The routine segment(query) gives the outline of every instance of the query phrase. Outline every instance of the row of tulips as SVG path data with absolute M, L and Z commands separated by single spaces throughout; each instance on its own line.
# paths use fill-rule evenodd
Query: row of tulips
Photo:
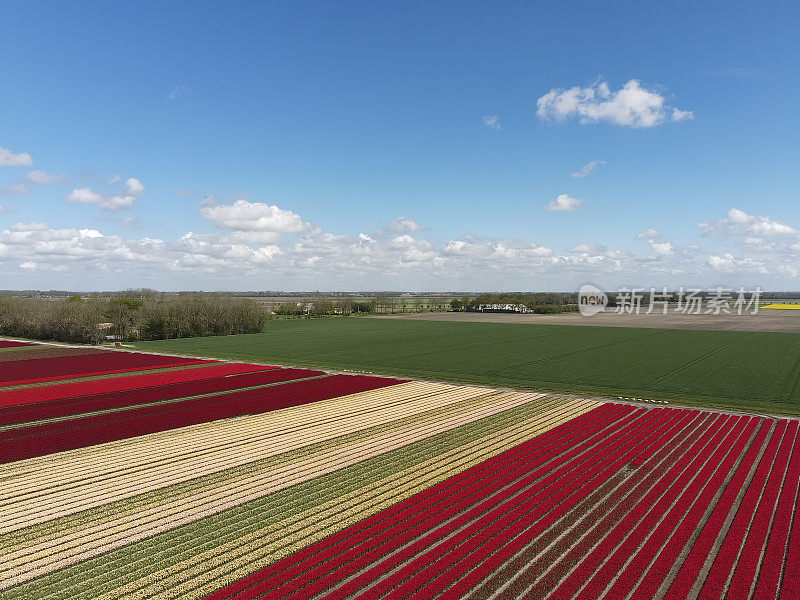
M 144 407 L 131 410 L 95 415 L 14 429 L 0 432 L 0 462 L 4 463 L 166 430 L 247 414 L 257 414 L 397 384 L 400 380 L 376 377 L 348 375 L 334 375 L 326 377 L 252 390 L 247 390 Z
M 270 369 L 251 373 L 238 374 L 199 380 L 176 383 L 77 397 L 60 399 L 5 408 L 0 413 L 0 425 L 18 424 L 103 410 L 115 409 L 189 397 L 318 376 L 324 375 L 321 371 L 302 369 Z
M 209 596 L 213 600 L 232 597 L 240 593 L 249 595 L 271 590 L 289 582 L 299 586 L 298 576 L 311 579 L 330 571 L 330 560 L 338 561 L 353 555 L 361 559 L 384 556 L 383 544 L 395 544 L 406 538 L 414 539 L 439 524 L 462 512 L 461 507 L 482 507 L 493 502 L 491 496 L 513 483 L 510 493 L 514 493 L 548 475 L 579 452 L 575 448 L 580 442 L 605 437 L 608 427 L 614 430 L 626 425 L 635 411 L 631 408 L 605 405 L 472 468 L 334 535 Z
M 0 386 L 24 385 L 80 377 L 87 377 L 150 369 L 156 369 L 205 363 L 214 361 L 132 352 L 110 351 L 98 351 L 98 353 L 67 356 L 0 362 Z
M 490 578 L 475 588 L 471 596 L 476 598 L 492 596 L 510 581 L 515 582 L 499 596 L 505 597 L 528 590 L 533 597 L 543 596 L 559 582 L 630 508 L 632 502 L 637 500 L 662 477 L 666 471 L 708 427 L 714 419 L 713 415 L 692 411 L 684 416 L 674 427 L 665 431 L 655 444 L 636 459 L 642 465 L 632 473 L 622 470 L 608 480 L 608 485 L 613 486 L 621 479 L 621 483 L 600 502 L 593 504 L 591 496 L 585 506 L 579 505 L 558 528 L 513 558 L 503 562 Z M 603 494 L 607 486 L 599 487 L 599 493 Z M 556 540 L 554 544 L 548 548 L 548 543 Z
M 538 538 L 575 506 L 591 495 L 625 464 L 646 448 L 662 433 L 662 428 L 670 428 L 674 422 L 658 418 L 653 410 L 643 418 L 604 440 L 598 447 L 597 459 L 577 464 L 578 458 L 573 463 L 574 469 L 563 472 L 546 487 L 535 486 L 516 498 L 506 498 L 505 502 L 488 512 L 433 551 L 429 551 L 413 560 L 391 576 L 364 592 L 359 598 L 383 597 L 397 599 L 413 595 L 419 598 L 460 598 L 518 550 Z M 415 571 L 415 575 L 398 585 L 409 573 Z
M 790 428 L 788 421 L 783 420 L 778 423 L 739 508 L 709 574 L 702 591 L 702 598 L 748 597 L 761 559 L 761 553 L 772 519 L 776 500 L 779 495 L 798 426 L 794 422 Z
M 11 348 L 28 346 L 32 346 L 34 344 L 24 342 L 10 341 L 4 340 L 0 340 L 0 349 L 5 348 Z
M 682 564 L 676 576 L 666 594 L 665 600 L 684 600 L 689 597 L 691 591 L 712 551 L 717 538 L 734 505 L 735 501 L 769 434 L 771 422 L 767 421 L 758 422 L 756 436 L 750 445 L 734 475 L 727 486 L 706 523 Z
M 62 383 L 53 383 L 43 386 L 37 386 L 7 390 L 0 390 L 0 415 L 8 413 L 8 408 L 35 403 L 123 391 L 213 378 L 258 371 L 275 369 L 278 367 L 239 363 L 212 363 L 195 366 L 153 373 L 133 374 Z

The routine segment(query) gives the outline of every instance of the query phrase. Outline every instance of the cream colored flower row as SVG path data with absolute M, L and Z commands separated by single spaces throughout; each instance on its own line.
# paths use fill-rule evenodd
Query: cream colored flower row
M 7 552 L 3 562 L 2 587 L 14 584 L 158 533 L 316 477 L 440 432 L 531 401 L 538 396 L 530 394 L 499 394 L 483 398 L 472 408 L 449 417 L 409 424 L 398 430 L 394 429 L 341 450 L 337 454 L 327 451 L 283 467 L 252 475 L 243 480 L 205 490 L 168 502 L 162 502 L 148 509 L 114 520 L 78 530 L 56 539 Z
M 177 512 L 186 512 L 192 499 L 199 502 L 210 497 L 222 496 L 229 500 L 238 489 L 252 492 L 254 484 L 265 479 L 284 488 L 284 483 L 306 477 L 307 472 L 315 476 L 319 471 L 338 468 L 338 464 L 355 460 L 363 460 L 364 453 L 381 453 L 406 444 L 438 428 L 448 428 L 474 420 L 482 415 L 494 413 L 530 400 L 523 396 L 513 395 L 496 395 L 489 397 L 481 397 L 457 405 L 448 419 L 439 411 L 429 417 L 423 415 L 401 427 L 390 425 L 392 429 L 377 432 L 358 443 L 348 442 L 346 438 L 341 445 L 322 449 L 318 452 L 285 464 L 274 465 L 268 464 L 244 476 L 222 484 L 180 495 L 171 499 L 157 498 L 155 509 L 140 509 L 133 513 L 126 513 L 116 520 L 119 530 L 131 534 L 131 523 L 144 524 L 151 511 L 170 519 L 165 507 L 175 505 Z M 84 547 L 92 543 L 92 532 L 108 535 L 115 533 L 109 528 L 110 518 L 102 518 L 100 522 L 83 522 L 77 527 L 70 528 L 71 534 L 58 536 L 61 543 L 71 542 Z M 18 542 L 16 551 L 12 544 L 5 547 L 3 566 L 13 566 L 19 562 L 30 562 L 34 556 L 33 552 L 40 548 L 52 548 L 55 543 L 49 537 L 40 543 L 32 545 L 26 541 Z
M 592 409 L 597 404 L 589 401 L 576 401 L 567 406 L 553 408 L 538 416 L 446 453 L 316 508 L 285 519 L 276 524 L 197 555 L 171 567 L 154 572 L 150 576 L 101 596 L 102 600 L 160 598 L 198 599 L 319 540 L 405 499 L 514 446 Z
M 313 418 L 322 422 L 339 418 L 344 415 L 379 406 L 387 406 L 421 398 L 425 394 L 442 393 L 441 384 L 422 382 L 408 382 L 402 384 L 282 409 L 261 415 L 250 415 L 189 426 L 181 429 L 186 435 L 176 439 L 172 430 L 145 435 L 0 465 L 0 477 L 5 483 L 0 492 L 0 500 L 6 501 L 22 494 L 29 494 L 36 489 L 46 490 L 50 487 L 68 487 L 87 479 L 95 480 L 122 470 L 134 471 L 141 468 L 147 468 L 160 461 L 168 463 L 178 457 L 205 453 L 215 445 L 238 444 L 242 439 L 236 435 L 254 435 L 266 425 L 277 420 L 283 422 L 283 429 L 290 430 L 294 422 L 302 424 Z M 147 441 L 151 455 L 141 455 L 142 441 Z M 228 425 L 231 421 L 240 423 L 239 429 L 233 433 Z M 342 407 L 342 398 L 347 398 L 355 404 L 351 407 Z M 53 468 L 63 468 L 64 472 L 54 472 Z M 287 415 L 291 420 L 282 421 Z M 258 416 L 270 418 L 258 420 Z
M 279 415 L 269 413 L 224 422 L 227 426 L 220 431 L 198 435 L 198 431 L 188 428 L 174 430 L 174 445 L 169 451 L 171 461 L 165 462 L 151 445 L 148 436 L 140 436 L 137 455 L 151 456 L 154 463 L 131 470 L 124 467 L 125 456 L 117 456 L 116 446 L 105 448 L 122 468 L 99 473 L 97 477 L 86 478 L 78 484 L 40 488 L 32 481 L 28 491 L 4 502 L 4 510 L 0 518 L 0 534 L 50 519 L 134 496 L 138 494 L 246 464 L 307 445 L 335 438 L 349 432 L 385 423 L 402 417 L 455 403 L 487 393 L 485 389 L 449 386 L 435 390 L 437 394 L 408 399 L 399 405 L 374 404 L 371 397 L 367 403 L 347 396 L 340 398 L 339 417 L 330 423 L 326 413 L 321 420 L 307 413 L 299 418 L 290 412 Z M 208 445 L 202 454 L 192 450 L 187 456 L 176 455 L 175 448 L 184 444 L 188 439 L 194 447 L 205 441 Z M 58 468 L 69 480 L 70 466 L 69 457 L 63 457 L 63 464 L 50 468 Z M 219 444 L 220 437 L 237 440 L 236 444 Z M 337 406 L 326 406 L 323 412 L 336 411 Z

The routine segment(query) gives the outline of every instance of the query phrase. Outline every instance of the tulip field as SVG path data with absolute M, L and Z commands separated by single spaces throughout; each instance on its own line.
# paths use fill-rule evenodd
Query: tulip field
M 412 380 L 114 350 L 35 345 L 0 340 L 0 599 L 214 599 L 465 599 L 526 598 L 562 600 L 800 599 L 800 423 L 795 419 Z

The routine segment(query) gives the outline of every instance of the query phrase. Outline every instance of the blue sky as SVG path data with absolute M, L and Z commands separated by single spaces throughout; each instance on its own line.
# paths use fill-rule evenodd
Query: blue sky
M 760 286 L 773 289 L 800 289 L 800 206 L 797 188 L 798 7 L 791 3 L 632 3 L 605 4 L 316 2 L 293 3 L 5 2 L 0 7 L 0 78 L 0 288 L 114 289 L 146 286 L 162 289 L 572 289 L 589 280 L 605 286 Z

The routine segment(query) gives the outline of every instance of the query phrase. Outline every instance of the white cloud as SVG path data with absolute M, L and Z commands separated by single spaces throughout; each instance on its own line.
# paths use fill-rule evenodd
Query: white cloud
M 582 178 L 587 176 L 591 174 L 597 170 L 601 166 L 605 165 L 605 161 L 593 159 L 584 165 L 577 171 L 572 172 L 571 175 L 572 178 Z
M 142 194 L 145 192 L 145 188 L 142 183 L 138 179 L 134 178 L 129 178 L 125 183 L 124 189 L 126 195 L 137 196 Z
M 387 227 L 388 230 L 398 233 L 403 232 L 415 232 L 420 230 L 420 226 L 412 219 L 407 217 L 401 216 L 390 223 Z
M 659 125 L 668 120 L 683 121 L 693 118 L 693 112 L 666 106 L 666 97 L 657 90 L 644 88 L 637 79 L 631 79 L 619 90 L 612 92 L 606 82 L 599 81 L 588 87 L 575 87 L 568 89 L 553 89 L 537 100 L 537 114 L 541 119 L 563 121 L 569 119 L 576 118 L 583 124 L 605 121 L 618 125 L 635 128 L 646 128 Z
M 68 201 L 80 203 L 89 203 L 98 204 L 103 200 L 103 196 L 101 194 L 94 192 L 88 188 L 75 188 L 67 197 Z
M 176 191 L 177 196 L 186 197 L 190 196 L 193 194 L 192 190 L 184 188 L 181 188 Z
M 782 222 L 763 216 L 751 215 L 739 209 L 733 208 L 728 211 L 728 217 L 710 223 L 702 222 L 697 224 L 705 235 L 715 233 L 725 236 L 730 235 L 744 235 L 752 237 L 800 237 L 800 230 Z
M 25 178 L 28 181 L 40 184 L 49 184 L 64 180 L 64 174 L 52 174 L 42 170 L 35 170 L 28 173 Z
M 672 254 L 673 250 L 673 245 L 669 242 L 665 241 L 661 241 L 649 240 L 651 246 L 657 255 L 668 255 Z
M 651 228 L 637 236 L 648 243 L 647 252 L 639 254 L 587 241 L 560 253 L 531 240 L 482 238 L 472 235 L 437 242 L 423 237 L 419 230 L 391 232 L 386 227 L 373 233 L 333 234 L 309 226 L 300 216 L 273 206 L 241 200 L 232 204 L 210 207 L 207 217 L 225 230 L 217 233 L 186 232 L 170 241 L 150 238 L 129 239 L 94 228 L 54 229 L 43 223 L 19 223 L 0 231 L 0 273 L 8 278 L 29 271 L 26 285 L 37 287 L 63 274 L 64 282 L 91 280 L 99 286 L 110 286 L 101 277 L 117 277 L 110 287 L 142 285 L 146 287 L 238 289 L 263 286 L 265 281 L 282 289 L 529 289 L 535 286 L 569 289 L 591 279 L 603 285 L 680 286 L 715 284 L 768 286 L 770 281 L 795 281 L 799 272 L 800 238 L 791 236 L 742 236 L 754 248 L 784 243 L 779 253 L 761 254 L 759 259 L 748 254 L 748 247 L 715 249 L 712 253 L 693 246 L 676 247 Z M 731 219 L 741 227 L 758 223 L 740 210 Z M 83 188 L 80 194 L 94 203 L 95 192 Z
M 581 208 L 586 200 L 582 199 L 573 198 L 566 194 L 559 194 L 556 199 L 547 204 L 546 209 L 552 211 L 572 212 Z
M 191 91 L 186 85 L 182 85 L 172 88 L 168 94 L 167 97 L 168 100 L 174 100 L 180 96 L 187 94 Z
M 119 195 L 105 196 L 95 192 L 88 188 L 74 188 L 67 197 L 67 201 L 81 203 L 94 204 L 105 210 L 116 210 L 130 208 L 133 206 L 135 199 L 133 195 Z
M 239 241 L 248 242 L 254 241 L 267 242 L 273 242 L 278 240 L 282 234 L 295 233 L 309 231 L 312 227 L 307 223 L 303 222 L 299 215 L 274 205 L 243 200 L 239 200 L 231 204 L 225 205 L 205 206 L 200 209 L 200 215 L 213 222 L 219 227 L 233 232 Z
M 33 164 L 33 160 L 30 154 L 22 152 L 23 153 L 15 153 L 8 149 L 0 147 L 0 167 L 5 166 L 29 166 Z
M 636 236 L 641 239 L 656 239 L 661 236 L 661 232 L 652 228 L 650 228 Z
M 120 181 L 122 177 L 118 174 L 114 174 L 108 179 L 108 183 L 112 185 Z
M 496 130 L 500 130 L 501 128 L 500 120 L 498 115 L 482 115 L 482 121 L 486 126 Z

